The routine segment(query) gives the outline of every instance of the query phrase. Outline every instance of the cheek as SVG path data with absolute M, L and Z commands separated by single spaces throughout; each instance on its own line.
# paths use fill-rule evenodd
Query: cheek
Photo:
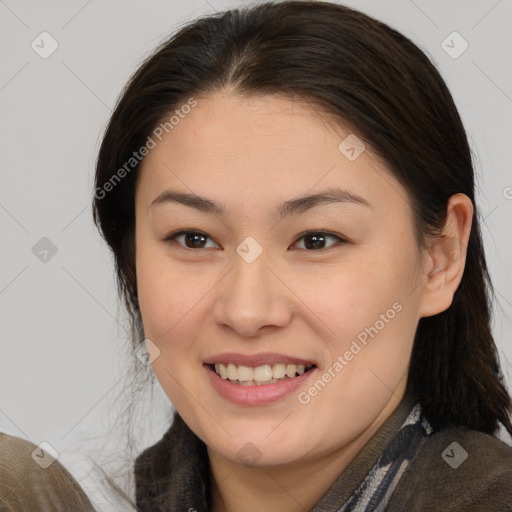
M 331 359 L 343 354 L 352 347 L 352 342 L 356 339 L 364 349 L 364 357 L 353 357 L 361 363 L 367 358 L 380 357 L 384 356 L 388 362 L 393 353 L 400 354 L 407 352 L 408 344 L 413 337 L 417 318 L 416 306 L 410 293 L 416 278 L 413 249 L 399 251 L 392 246 L 386 246 L 378 250 L 361 252 L 359 258 L 347 259 L 338 265 L 316 271 L 315 275 L 303 273 L 297 282 L 297 293 L 309 310 L 309 316 L 321 319 L 320 327 L 325 336 Z M 369 351 L 368 348 L 373 340 L 382 340 L 378 346 L 375 342 Z
M 361 259 L 351 261 L 347 260 L 334 266 L 320 268 L 313 273 L 302 272 L 295 277 L 294 290 L 310 311 L 314 313 L 323 320 L 328 331 L 333 337 L 350 334 L 378 315 L 383 307 L 389 308 L 397 298 L 399 285 L 395 278 L 388 282 L 384 275 L 383 268 L 378 262 Z
M 170 260 L 162 249 L 148 243 L 137 250 L 137 279 L 139 303 L 144 329 L 145 337 L 155 344 L 159 351 L 158 355 L 152 363 L 152 368 L 159 383 L 173 405 L 180 410 L 190 407 L 185 389 L 194 396 L 200 396 L 200 390 L 191 376 L 195 375 L 196 367 L 200 368 L 201 355 L 194 338 L 198 329 L 197 315 L 201 315 L 202 300 L 207 290 L 207 285 L 198 273 L 185 271 L 183 266 L 179 267 Z
M 190 268 L 179 267 L 168 258 L 162 248 L 150 243 L 142 243 L 137 250 L 136 259 L 137 282 L 139 303 L 146 336 L 155 339 L 159 344 L 171 338 L 181 322 L 204 295 L 199 276 Z

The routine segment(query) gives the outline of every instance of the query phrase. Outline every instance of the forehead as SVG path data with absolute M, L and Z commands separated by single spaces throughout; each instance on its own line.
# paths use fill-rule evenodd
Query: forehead
M 369 199 L 382 191 L 389 198 L 390 189 L 396 194 L 401 187 L 369 148 L 356 147 L 357 158 L 347 158 L 346 147 L 358 139 L 348 126 L 311 104 L 281 96 L 263 96 L 246 99 L 233 94 L 218 93 L 214 95 L 198 97 L 196 106 L 156 142 L 155 146 L 145 158 L 139 171 L 137 195 L 143 202 L 152 201 L 155 195 L 167 187 L 177 188 L 204 196 L 228 196 L 228 200 L 255 201 L 264 204 L 302 195 L 316 189 L 342 186 Z

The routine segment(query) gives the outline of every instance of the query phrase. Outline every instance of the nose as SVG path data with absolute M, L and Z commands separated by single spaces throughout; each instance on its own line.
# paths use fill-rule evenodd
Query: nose
M 248 263 L 238 256 L 234 257 L 234 266 L 217 287 L 217 296 L 213 309 L 213 313 L 217 324 L 229 327 L 239 335 L 245 337 L 257 337 L 262 331 L 287 326 L 292 317 L 293 306 L 289 290 L 278 277 L 278 273 L 275 269 L 271 269 L 264 253 L 252 263 Z

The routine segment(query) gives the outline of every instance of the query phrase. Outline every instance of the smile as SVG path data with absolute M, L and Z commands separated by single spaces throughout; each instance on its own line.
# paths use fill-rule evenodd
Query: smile
M 297 377 L 312 369 L 314 365 L 291 364 L 277 363 L 272 365 L 268 364 L 254 367 L 240 365 L 236 365 L 232 363 L 218 363 L 210 365 L 218 376 L 234 384 L 245 386 L 256 386 L 272 384 Z
M 254 367 L 239 365 L 232 363 L 210 363 L 203 365 L 209 381 L 216 392 L 222 397 L 240 406 L 259 406 L 275 402 L 293 394 L 300 387 L 313 378 L 319 368 L 315 365 L 310 365 L 275 363 L 271 365 L 260 365 Z M 273 377 L 282 375 L 282 377 Z

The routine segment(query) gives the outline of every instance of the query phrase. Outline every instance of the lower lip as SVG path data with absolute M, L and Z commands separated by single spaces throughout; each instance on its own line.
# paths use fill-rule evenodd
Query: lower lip
M 273 402 L 293 392 L 313 374 L 317 368 L 317 366 L 299 376 L 271 384 L 246 386 L 232 383 L 228 380 L 221 377 L 208 365 L 205 364 L 204 367 L 211 381 L 213 386 L 219 394 L 233 402 L 243 405 L 258 405 Z

